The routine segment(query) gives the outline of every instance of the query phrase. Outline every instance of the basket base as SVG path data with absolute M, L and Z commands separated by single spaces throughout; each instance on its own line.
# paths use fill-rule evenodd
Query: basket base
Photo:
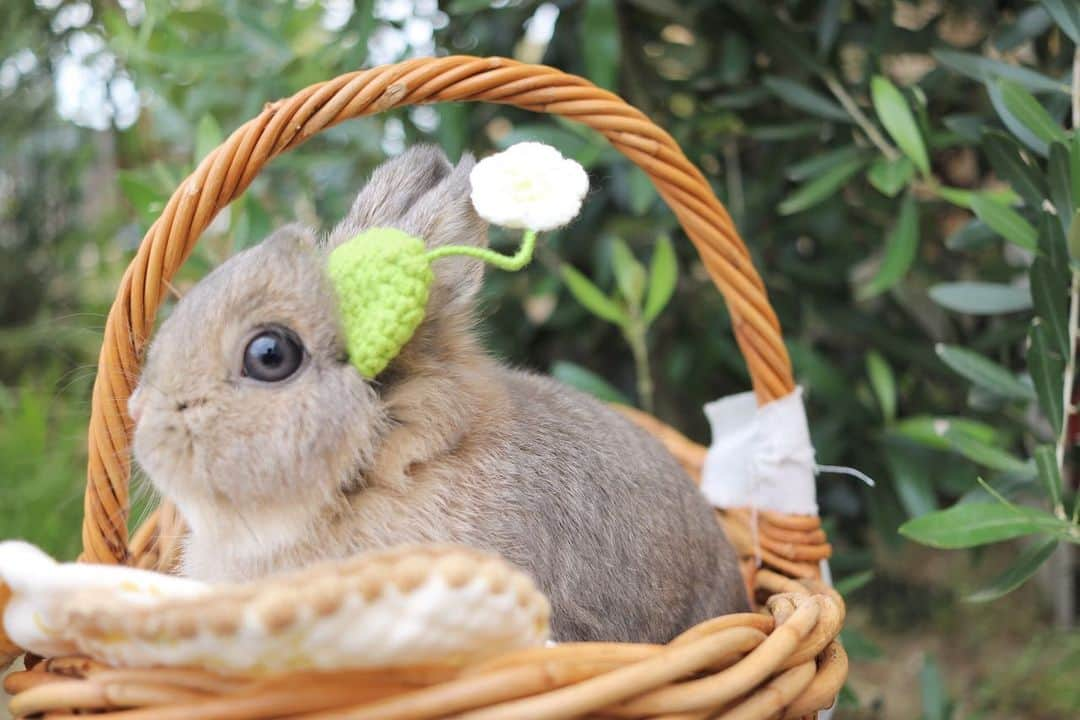
M 366 717 L 421 720 L 454 714 L 478 720 L 512 720 L 591 716 L 641 718 L 665 715 L 689 718 L 715 717 L 745 720 L 813 717 L 816 712 L 831 705 L 847 675 L 847 658 L 836 638 L 843 623 L 844 605 L 837 594 L 817 581 L 794 581 L 765 569 L 756 573 L 756 593 L 770 596 L 763 611 L 725 616 L 697 625 L 667 645 L 578 643 L 515 651 L 467 666 L 435 665 L 376 670 L 286 674 L 268 678 L 229 677 L 198 669 L 114 669 L 83 657 L 45 659 L 5 678 L 4 687 L 13 696 L 9 707 L 18 719 L 42 713 L 71 714 L 89 712 L 118 720 L 189 720 L 230 719 Z

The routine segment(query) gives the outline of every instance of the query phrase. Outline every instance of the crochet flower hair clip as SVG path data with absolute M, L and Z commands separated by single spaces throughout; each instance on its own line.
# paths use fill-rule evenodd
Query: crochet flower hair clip
M 561 155 L 555 148 L 538 142 L 522 142 L 480 161 L 470 173 L 471 200 L 478 214 L 487 221 L 507 228 L 524 229 L 521 248 L 511 257 L 484 248 L 448 245 L 428 250 L 422 239 L 393 228 L 381 227 L 368 229 L 335 249 L 328 258 L 328 274 L 337 296 L 350 360 L 364 377 L 376 378 L 400 352 L 422 322 L 434 276 L 430 263 L 446 256 L 470 256 L 507 271 L 518 271 L 531 261 L 538 233 L 567 225 L 578 213 L 589 186 L 588 176 L 580 164 Z

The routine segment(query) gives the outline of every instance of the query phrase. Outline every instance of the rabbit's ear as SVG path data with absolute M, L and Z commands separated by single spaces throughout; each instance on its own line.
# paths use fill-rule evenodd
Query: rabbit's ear
M 331 250 L 366 229 L 374 227 L 396 227 L 403 230 L 409 230 L 402 226 L 404 218 L 423 196 L 434 188 L 451 173 L 452 166 L 441 149 L 433 145 L 418 145 L 377 167 L 366 186 L 359 193 L 348 214 L 331 233 L 328 239 L 328 246 Z
M 450 245 L 482 247 L 487 245 L 487 225 L 478 215 L 471 202 L 470 173 L 476 162 L 471 155 L 465 154 L 454 169 L 434 187 L 423 194 L 405 216 L 400 228 L 424 239 L 429 248 Z M 435 279 L 429 308 L 447 307 L 452 310 L 463 310 L 469 308 L 482 283 L 484 265 L 482 261 L 464 256 L 448 256 L 435 261 L 433 266 Z
M 309 228 L 299 223 L 292 223 L 276 230 L 262 241 L 261 245 L 283 252 L 293 252 L 298 251 L 309 252 L 313 249 L 318 247 L 318 239 L 315 233 Z
M 476 163 L 472 155 L 466 152 L 455 167 L 433 187 L 426 192 L 409 209 L 403 220 L 401 228 L 424 238 L 427 246 L 431 248 L 446 245 L 484 246 L 487 242 L 486 225 L 477 214 L 471 202 L 470 174 Z

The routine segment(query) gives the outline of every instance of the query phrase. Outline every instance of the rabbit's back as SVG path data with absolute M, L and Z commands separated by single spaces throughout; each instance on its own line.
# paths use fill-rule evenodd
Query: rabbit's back
M 493 462 L 486 512 L 476 516 L 483 543 L 532 573 L 553 602 L 553 631 L 557 639 L 663 642 L 696 623 L 720 614 L 747 610 L 747 600 L 735 556 L 702 495 L 675 460 L 654 438 L 606 405 L 547 378 L 503 368 L 498 376 L 511 403 L 504 424 L 494 432 L 488 456 Z

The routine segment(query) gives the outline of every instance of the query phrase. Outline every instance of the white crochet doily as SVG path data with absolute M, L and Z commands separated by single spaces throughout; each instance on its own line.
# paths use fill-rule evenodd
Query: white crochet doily
M 421 663 L 464 661 L 512 649 L 543 644 L 548 636 L 549 604 L 528 576 L 496 557 L 463 548 L 414 547 L 372 553 L 249 584 L 214 586 L 153 572 L 115 566 L 58 563 L 30 544 L 13 541 L 0 543 L 0 580 L 12 593 L 3 611 L 3 630 L 17 646 L 44 656 L 82 653 L 112 665 L 128 667 L 182 666 L 241 673 L 399 666 Z

